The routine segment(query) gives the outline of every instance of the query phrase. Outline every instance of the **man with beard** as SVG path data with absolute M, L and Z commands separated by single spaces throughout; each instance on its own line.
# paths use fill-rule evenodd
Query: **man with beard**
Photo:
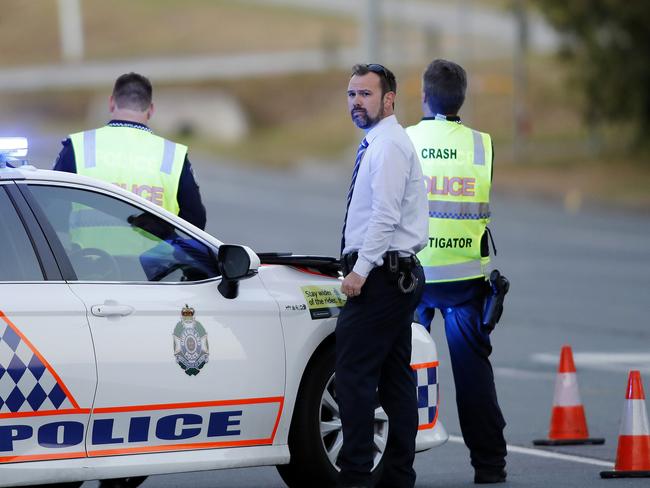
M 415 481 L 413 464 L 418 421 L 415 379 L 410 368 L 411 348 L 411 323 L 415 308 L 421 297 L 424 274 L 415 254 L 426 246 L 428 212 L 422 172 L 412 144 L 393 113 L 397 82 L 392 72 L 378 64 L 354 65 L 347 90 L 348 106 L 353 122 L 367 133 L 358 150 L 349 190 L 341 245 L 344 279 L 341 288 L 348 298 L 336 325 L 336 388 L 342 423 L 344 442 L 337 461 L 340 467 L 339 487 L 371 487 L 376 482 L 378 487 L 413 488 Z M 382 477 L 376 481 L 371 474 L 377 449 L 373 444 L 374 416 L 377 400 L 385 410 L 390 424 Z

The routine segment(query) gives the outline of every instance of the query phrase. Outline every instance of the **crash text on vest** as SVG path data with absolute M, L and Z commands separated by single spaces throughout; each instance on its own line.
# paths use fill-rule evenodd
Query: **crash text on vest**
M 421 151 L 421 155 L 422 159 L 457 159 L 457 150 L 448 148 L 423 148 Z

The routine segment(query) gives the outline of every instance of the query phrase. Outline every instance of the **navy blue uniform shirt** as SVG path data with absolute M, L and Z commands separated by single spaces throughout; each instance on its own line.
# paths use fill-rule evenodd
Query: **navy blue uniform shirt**
M 191 166 L 188 157 L 186 156 L 179 179 L 179 185 L 177 195 L 177 200 L 179 207 L 179 216 L 185 220 L 202 229 L 205 229 L 206 221 L 206 213 L 205 208 L 202 203 L 198 185 L 195 180 Z M 71 140 L 68 138 L 61 142 L 63 146 L 52 170 L 77 173 L 75 156 Z M 150 131 L 146 125 L 128 121 L 112 120 L 106 125 L 125 126 Z

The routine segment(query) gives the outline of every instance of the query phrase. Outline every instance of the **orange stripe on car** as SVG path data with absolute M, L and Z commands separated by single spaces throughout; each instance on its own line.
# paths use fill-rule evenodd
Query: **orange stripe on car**
M 26 455 L 16 456 L 10 456 L 0 457 L 0 463 L 22 462 L 31 461 L 55 460 L 60 459 L 69 459 L 86 458 L 86 452 L 73 452 L 75 453 L 45 454 Z
M 68 409 L 54 410 L 42 411 L 22 412 L 4 413 L 0 414 L 0 419 L 8 418 L 31 417 L 59 415 L 89 414 L 92 411 L 89 409 L 83 409 L 79 408 L 77 409 Z
M 8 326 L 12 328 L 17 335 L 19 336 L 38 358 L 55 379 L 72 404 L 74 408 L 78 409 L 80 408 L 73 396 L 64 383 L 49 363 L 40 353 L 21 331 L 11 321 L 0 309 L 0 317 L 6 322 Z
M 411 364 L 411 369 L 415 370 L 420 369 L 426 368 L 437 367 L 439 366 L 439 361 L 435 361 L 433 362 L 423 363 L 419 363 Z
M 261 397 L 261 398 L 209 401 L 166 404 L 158 404 L 134 406 L 110 407 L 103 407 L 91 409 L 93 414 L 108 413 L 126 412 L 148 410 L 160 410 L 219 406 L 240 405 L 268 403 L 278 403 L 282 406 L 285 397 Z
M 120 449 L 115 449 L 88 451 L 88 457 L 94 457 L 129 454 L 151 452 L 178 451 L 183 450 L 195 450 L 217 448 L 262 445 L 267 445 L 272 444 L 273 440 L 271 437 L 266 439 L 258 439 L 231 441 L 206 442 L 191 444 L 181 444 L 137 447 Z

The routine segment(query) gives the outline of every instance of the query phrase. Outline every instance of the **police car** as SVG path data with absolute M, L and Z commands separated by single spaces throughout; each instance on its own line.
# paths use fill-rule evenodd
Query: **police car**
M 334 327 L 343 301 L 337 260 L 330 258 L 255 253 L 246 246 L 228 245 L 157 206 L 114 185 L 73 174 L 40 170 L 19 161 L 26 157 L 27 141 L 20 138 L 0 139 L 0 449 L 0 486 L 55 484 L 76 488 L 85 480 L 101 480 L 101 487 L 137 486 L 147 475 L 275 464 L 288 486 L 332 486 L 342 435 L 334 381 Z M 420 325 L 413 324 L 412 371 L 417 380 L 419 416 L 418 451 L 443 444 L 448 436 L 438 418 L 437 350 L 432 339 Z M 389 428 L 386 415 L 378 405 L 375 416 L 375 469 L 380 467 Z

